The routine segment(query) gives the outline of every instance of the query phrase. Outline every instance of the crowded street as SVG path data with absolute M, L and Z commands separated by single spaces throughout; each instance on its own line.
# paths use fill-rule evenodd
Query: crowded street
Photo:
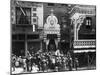
M 52 3 L 36 2 L 28 1 L 12 0 L 11 3 L 11 32 L 11 74 L 32 73 L 43 73 L 56 72 L 73 71 L 88 70 L 92 70 L 96 69 L 96 13 L 95 9 L 96 10 L 95 6 L 89 5 L 68 4 Z
M 71 56 L 69 52 L 67 55 L 60 54 L 59 50 L 58 49 L 55 53 L 51 52 L 53 53 L 50 52 L 46 53 L 48 52 L 43 52 L 43 53 L 40 51 L 35 54 L 33 54 L 31 55 L 28 51 L 28 55 L 27 57 L 19 56 L 19 57 L 15 55 L 12 55 L 12 74 L 20 74 L 20 73 L 24 74 L 27 73 L 25 74 L 30 73 L 34 73 L 49 72 L 55 72 L 70 71 L 74 71 L 79 70 L 77 71 L 82 70 L 89 70 L 97 68 L 95 66 L 91 66 L 83 67 L 79 66 L 79 63 L 77 58 L 73 59 L 72 60 Z

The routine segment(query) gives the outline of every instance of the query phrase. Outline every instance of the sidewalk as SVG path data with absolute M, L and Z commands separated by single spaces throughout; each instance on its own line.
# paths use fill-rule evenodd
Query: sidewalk
M 32 71 L 31 72 L 27 72 L 22 69 L 24 68 L 15 68 L 15 71 L 12 71 L 12 74 L 16 74 L 23 73 L 37 73 L 38 71 L 37 70 L 39 69 L 33 66 L 32 69 Z
M 23 68 L 15 68 L 15 71 L 12 72 L 12 74 L 33 74 L 33 73 L 43 73 L 42 71 L 40 71 L 39 72 L 37 71 L 37 68 L 33 67 L 33 70 L 31 72 L 25 72 L 25 71 L 23 71 Z M 77 68 L 77 71 L 80 71 L 80 70 L 93 70 L 93 69 L 96 69 L 96 67 L 80 67 L 80 68 Z M 45 73 L 45 72 L 55 72 L 49 69 L 49 70 L 44 72 Z M 72 69 L 72 71 L 75 71 L 75 68 Z M 69 71 L 68 69 L 64 70 L 64 71 Z M 63 72 L 63 71 L 62 72 Z

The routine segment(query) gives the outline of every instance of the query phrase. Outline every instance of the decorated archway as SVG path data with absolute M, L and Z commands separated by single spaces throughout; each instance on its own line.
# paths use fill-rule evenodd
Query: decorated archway
M 48 51 L 48 46 L 50 43 L 49 44 L 50 40 L 54 40 L 56 47 L 57 48 L 58 48 L 58 44 L 60 40 L 60 25 L 58 24 L 58 20 L 56 16 L 53 14 L 54 11 L 55 10 L 51 9 L 51 14 L 47 17 L 46 22 L 44 25 L 44 41 L 46 44 L 46 48 Z

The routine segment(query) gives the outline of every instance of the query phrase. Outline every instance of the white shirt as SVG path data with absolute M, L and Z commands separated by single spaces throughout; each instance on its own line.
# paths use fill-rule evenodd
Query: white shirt
M 55 55 L 60 56 L 60 50 L 57 50 L 55 53 Z

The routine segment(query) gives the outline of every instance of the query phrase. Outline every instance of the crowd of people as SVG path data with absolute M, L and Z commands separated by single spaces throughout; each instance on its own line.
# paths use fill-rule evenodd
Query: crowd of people
M 67 70 L 71 71 L 73 67 L 74 66 L 77 71 L 77 68 L 79 65 L 78 59 L 76 58 L 75 57 L 74 62 L 73 64 L 73 60 L 71 56 L 70 52 L 69 52 L 66 54 L 61 53 L 59 49 L 55 50 L 57 51 L 42 52 L 40 49 L 38 52 L 30 54 L 28 50 L 27 55 L 28 56 L 17 56 L 13 54 L 12 57 L 12 62 L 11 60 L 12 64 L 12 71 L 15 71 L 15 68 L 19 67 L 23 68 L 23 71 L 28 72 L 28 71 L 31 72 L 33 70 L 37 72 L 42 71 L 43 72 L 56 71 L 60 71 Z

